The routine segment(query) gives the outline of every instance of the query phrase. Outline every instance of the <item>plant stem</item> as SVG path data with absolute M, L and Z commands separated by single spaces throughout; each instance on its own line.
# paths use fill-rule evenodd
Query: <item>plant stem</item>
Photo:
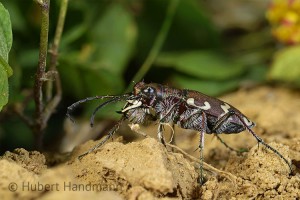
M 42 90 L 45 73 L 46 65 L 47 54 L 48 42 L 49 20 L 49 14 L 50 0 L 41 0 L 37 1 L 41 8 L 41 22 L 40 43 L 40 47 L 39 56 L 38 67 L 36 73 L 35 81 L 34 94 L 34 98 L 36 107 L 35 114 L 35 125 L 34 130 L 33 130 L 36 141 L 37 146 L 40 148 L 42 145 L 42 139 L 43 131 L 45 127 L 45 124 L 43 124 L 43 111 L 44 107 L 43 100 L 43 95 Z
M 153 46 L 145 61 L 139 70 L 135 75 L 130 83 L 129 87 L 126 90 L 126 92 L 130 91 L 132 87 L 132 84 L 136 81 L 140 81 L 145 75 L 148 72 L 160 51 L 168 33 L 175 14 L 175 12 L 180 1 L 181 0 L 170 0 L 169 3 L 168 8 L 165 19 L 161 28 L 156 38 Z
M 50 62 L 49 72 L 55 72 L 53 73 L 56 89 L 56 93 L 54 97 L 52 99 L 52 94 L 53 82 L 51 81 L 48 82 L 46 91 L 48 104 L 47 105 L 45 109 L 44 123 L 47 123 L 52 114 L 59 103 L 61 99 L 62 94 L 61 83 L 59 74 L 56 69 L 58 56 L 58 49 L 60 42 L 64 26 L 66 13 L 67 12 L 68 4 L 69 0 L 62 0 L 61 3 L 60 11 L 55 35 L 54 40 L 52 47 L 50 51 L 51 55 Z
M 49 16 L 50 0 L 34 0 L 40 5 L 42 12 L 40 41 L 39 63 L 36 75 L 34 93 L 36 107 L 35 118 L 33 129 L 37 147 L 41 149 L 42 145 L 42 141 L 45 129 L 48 121 L 61 99 L 62 93 L 60 78 L 58 73 L 56 69 L 58 56 L 58 49 L 60 42 L 65 20 L 68 4 L 68 0 L 62 0 L 61 5 L 56 31 L 53 44 L 50 50 L 51 57 L 50 58 L 50 66 L 48 71 L 46 73 L 46 63 L 48 47 Z M 47 82 L 46 95 L 46 105 L 44 105 L 43 94 L 43 82 L 46 80 L 51 80 Z M 56 93 L 54 97 L 52 97 L 53 89 L 53 81 L 55 81 Z
M 53 71 L 57 72 L 56 70 L 58 55 L 58 49 L 60 42 L 64 26 L 66 13 L 67 11 L 68 5 L 68 1 L 70 0 L 62 0 L 61 3 L 59 15 L 54 40 L 51 48 L 49 52 L 51 54 L 49 71 Z M 51 100 L 53 92 L 52 93 L 53 83 L 52 81 L 48 81 L 47 83 L 46 98 L 47 102 Z M 56 97 L 59 93 L 61 97 L 61 89 L 60 78 L 58 73 L 54 73 L 54 78 L 55 78 L 57 94 Z

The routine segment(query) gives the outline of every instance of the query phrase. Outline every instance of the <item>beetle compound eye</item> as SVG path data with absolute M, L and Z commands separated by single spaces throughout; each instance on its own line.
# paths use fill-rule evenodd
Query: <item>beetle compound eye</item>
M 144 89 L 143 92 L 144 93 L 148 95 L 153 95 L 155 92 L 154 88 L 150 87 L 148 87 Z

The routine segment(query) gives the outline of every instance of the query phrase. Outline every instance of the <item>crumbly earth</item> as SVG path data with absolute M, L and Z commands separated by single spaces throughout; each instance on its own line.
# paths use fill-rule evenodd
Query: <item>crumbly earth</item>
M 129 142 L 114 141 L 108 143 L 101 148 L 79 160 L 77 157 L 100 141 L 89 141 L 76 147 L 72 152 L 64 155 L 64 161 L 54 167 L 50 166 L 51 161 L 46 159 L 44 154 L 36 151 L 30 152 L 20 148 L 12 152 L 7 152 L 0 158 L 0 199 L 81 199 L 99 199 L 116 200 L 127 199 L 131 200 L 174 199 L 203 199 L 207 200 L 220 199 L 300 199 L 300 96 L 299 91 L 283 88 L 261 87 L 249 90 L 242 90 L 220 98 L 238 108 L 258 125 L 252 129 L 267 143 L 276 149 L 293 164 L 293 174 L 289 176 L 289 168 L 283 160 L 262 145 L 258 145 L 254 137 L 248 132 L 220 136 L 229 145 L 237 149 L 249 150 L 241 153 L 232 152 L 211 135 L 206 135 L 206 141 L 204 150 L 205 162 L 217 168 L 217 170 L 205 165 L 204 173 L 206 181 L 202 186 L 197 182 L 199 175 L 199 162 L 183 154 L 176 149 L 166 148 L 156 140 L 156 129 L 154 125 L 142 130 L 151 137 Z M 199 135 L 193 131 L 189 131 L 175 128 L 175 144 L 198 159 L 200 153 L 196 150 L 199 140 Z M 171 132 L 171 128 L 166 127 L 166 135 Z

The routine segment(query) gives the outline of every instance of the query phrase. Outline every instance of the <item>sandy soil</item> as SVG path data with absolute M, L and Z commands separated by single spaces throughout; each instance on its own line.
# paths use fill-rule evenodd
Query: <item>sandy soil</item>
M 275 148 L 286 158 L 293 163 L 294 175 L 289 175 L 289 167 L 276 155 L 262 146 L 257 144 L 255 138 L 246 132 L 238 134 L 222 135 L 222 139 L 231 146 L 237 149 L 245 148 L 249 152 L 238 153 L 231 151 L 210 135 L 206 135 L 206 140 L 204 152 L 205 162 L 215 167 L 215 169 L 206 164 L 204 173 L 207 181 L 203 186 L 197 183 L 199 176 L 199 165 L 196 159 L 199 157 L 199 152 L 194 150 L 198 147 L 199 138 L 197 133 L 175 128 L 175 142 L 181 149 L 196 157 L 192 158 L 171 147 L 166 148 L 156 140 L 156 127 L 151 127 L 139 130 L 147 133 L 150 137 L 131 142 L 123 142 L 120 138 L 108 143 L 96 151 L 87 155 L 80 160 L 77 157 L 100 141 L 90 141 L 78 146 L 71 153 L 61 155 L 63 162 L 53 167 L 47 163 L 54 163 L 48 159 L 48 155 L 35 151 L 30 153 L 24 149 L 17 149 L 12 152 L 7 152 L 0 158 L 0 199 L 64 199 L 68 198 L 77 199 L 104 199 L 108 200 L 135 199 L 143 200 L 148 199 L 239 199 L 300 199 L 300 96 L 299 92 L 283 88 L 260 87 L 252 90 L 242 90 L 221 98 L 238 108 L 258 125 L 253 130 L 270 145 Z M 167 128 L 166 133 L 172 132 Z

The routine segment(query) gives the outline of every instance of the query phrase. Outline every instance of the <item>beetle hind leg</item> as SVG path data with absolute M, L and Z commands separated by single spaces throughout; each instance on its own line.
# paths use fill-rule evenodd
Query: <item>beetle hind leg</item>
M 224 146 L 230 150 L 235 152 L 239 154 L 245 152 L 247 152 L 247 150 L 243 149 L 238 150 L 234 148 L 233 148 L 226 143 L 218 134 L 222 134 L 221 133 L 220 129 L 223 129 L 221 128 L 231 116 L 235 115 L 237 114 L 233 111 L 230 111 L 224 115 L 216 121 L 214 127 L 213 125 L 212 131 L 217 138 Z
M 264 140 L 257 135 L 252 130 L 246 126 L 248 131 L 255 137 L 259 145 L 259 143 L 260 143 L 270 150 L 282 159 L 288 166 L 290 171 L 290 175 L 294 174 L 293 173 L 293 170 L 291 165 L 285 157 L 274 148 L 263 141 Z
M 222 126 L 222 124 L 226 122 L 229 117 L 234 116 L 236 116 L 239 120 L 243 126 L 244 130 L 246 129 L 247 130 L 255 137 L 259 145 L 259 143 L 260 143 L 272 151 L 284 161 L 288 166 L 290 170 L 290 174 L 294 173 L 293 172 L 291 164 L 289 163 L 287 159 L 274 148 L 269 145 L 262 140 L 264 139 L 261 138 L 256 134 L 254 132 L 250 127 L 253 126 L 253 124 L 249 127 L 249 126 L 245 121 L 245 117 L 244 119 L 238 114 L 234 111 L 230 111 L 227 113 L 218 120 L 215 125 L 213 129 L 213 132 L 216 132 L 217 129 Z

